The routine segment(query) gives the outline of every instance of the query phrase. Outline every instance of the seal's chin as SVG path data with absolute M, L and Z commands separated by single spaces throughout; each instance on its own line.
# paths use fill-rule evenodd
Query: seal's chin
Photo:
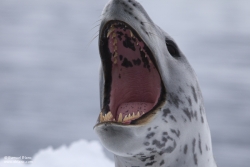
M 98 124 L 109 123 L 124 125 L 134 125 L 141 124 L 148 121 L 156 112 L 165 100 L 165 89 L 162 83 L 161 77 L 158 70 L 156 62 L 152 53 L 148 47 L 135 30 L 125 23 L 120 21 L 110 21 L 105 25 L 101 31 L 99 45 L 103 69 L 104 79 L 105 83 L 104 84 L 103 107 L 98 119 Z

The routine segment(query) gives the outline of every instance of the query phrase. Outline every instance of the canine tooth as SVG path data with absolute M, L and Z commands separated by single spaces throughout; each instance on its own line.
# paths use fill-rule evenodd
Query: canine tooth
M 113 33 L 112 38 L 115 38 L 116 37 L 116 33 Z
M 135 118 L 136 116 L 134 112 L 133 113 L 132 118 Z
M 117 43 L 117 39 L 114 39 L 113 45 L 114 47 Z
M 113 31 L 114 33 L 114 30 L 116 29 L 112 28 L 108 31 L 107 36 L 108 38 Z
M 107 112 L 109 113 L 105 114 L 104 118 L 103 116 L 104 121 L 111 121 L 113 117 L 113 116 L 111 112 Z
M 103 122 L 104 121 L 103 117 L 104 118 L 102 113 L 101 111 L 99 118 L 100 122 Z
M 117 58 L 114 58 L 113 63 L 116 64 L 117 64 Z
M 114 57 L 114 58 L 118 56 L 118 53 L 116 51 L 113 57 Z
M 139 45 L 138 41 L 136 45 L 138 46 Z
M 128 119 L 128 115 L 126 115 L 123 120 L 123 122 L 127 121 Z
M 140 112 L 138 110 L 137 117 L 140 117 Z
M 118 49 L 116 45 L 115 44 L 114 51 L 117 51 Z
M 130 34 L 132 38 L 134 36 L 131 30 L 130 29 Z
M 122 123 L 120 122 L 124 121 L 122 119 L 122 113 L 120 113 L 118 118 L 118 122 Z

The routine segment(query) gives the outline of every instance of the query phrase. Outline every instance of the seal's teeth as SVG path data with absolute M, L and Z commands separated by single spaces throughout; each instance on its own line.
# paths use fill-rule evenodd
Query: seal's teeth
M 111 33 L 113 33 L 115 29 L 113 28 L 112 28 L 108 31 L 107 35 L 107 39 L 109 37 Z M 114 34 L 115 34 L 115 33 L 114 32 Z
M 139 44 L 137 41 L 136 45 L 138 46 Z
M 100 118 L 101 122 L 105 122 L 112 121 L 114 119 L 112 114 L 111 111 L 109 112 L 103 116 L 102 112 L 100 115 Z
M 118 122 L 122 123 L 123 119 L 122 118 L 122 113 L 120 113 L 118 118 Z
M 104 117 L 101 111 L 99 118 L 99 121 L 102 122 L 104 121 Z
M 114 47 L 117 43 L 117 39 L 114 39 L 113 45 Z
M 131 120 L 132 117 L 130 113 L 128 116 L 129 121 L 130 120 Z
M 116 64 L 117 64 L 117 58 L 114 58 L 113 63 Z
M 129 120 L 128 117 L 128 115 L 126 115 L 123 120 L 124 123 L 126 121 Z
M 114 48 L 115 53 L 118 49 L 116 45 L 115 44 Z
M 136 116 L 134 112 L 133 111 L 132 117 L 134 118 Z
M 138 110 L 137 117 L 140 117 L 140 112 Z
M 112 38 L 115 38 L 116 37 L 116 33 L 113 33 Z
M 113 57 L 115 58 L 119 55 L 117 54 L 119 53 L 115 52 Z
M 130 36 L 133 37 L 134 37 L 134 36 L 131 30 L 130 31 Z

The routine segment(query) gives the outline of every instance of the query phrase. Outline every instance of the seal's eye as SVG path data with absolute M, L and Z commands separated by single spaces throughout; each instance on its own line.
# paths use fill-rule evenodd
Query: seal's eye
M 176 46 L 172 41 L 167 41 L 166 39 L 166 45 L 168 50 L 171 55 L 171 56 L 176 57 L 174 58 L 180 57 L 178 50 Z

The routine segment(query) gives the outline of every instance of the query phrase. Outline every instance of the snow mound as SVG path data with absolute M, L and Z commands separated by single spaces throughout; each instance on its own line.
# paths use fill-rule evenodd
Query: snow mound
M 51 147 L 48 148 L 40 151 L 36 154 L 30 159 L 28 159 L 24 160 L 24 159 L 29 157 L 3 157 L 5 158 L 0 160 L 0 167 L 56 167 L 71 167 L 69 166 L 78 167 L 113 167 L 114 163 L 105 156 L 101 146 L 98 141 L 94 141 L 88 142 L 84 140 L 81 140 L 70 145 L 69 147 L 63 146 L 57 149 L 54 149 Z M 29 164 L 26 163 L 28 162 Z

